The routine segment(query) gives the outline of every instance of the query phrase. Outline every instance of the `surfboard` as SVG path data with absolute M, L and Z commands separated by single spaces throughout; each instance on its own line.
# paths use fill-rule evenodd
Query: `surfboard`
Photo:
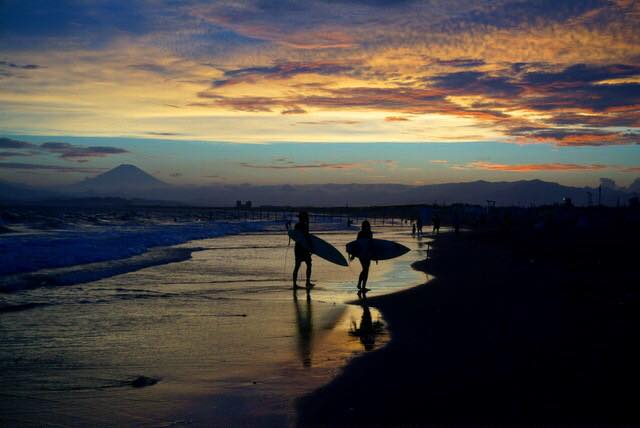
M 303 233 L 294 229 L 290 229 L 288 232 L 289 237 L 294 241 L 301 244 L 301 245 L 312 253 L 332 263 L 342 266 L 348 266 L 348 262 L 339 250 L 332 245 L 320 238 L 310 233 L 311 248 L 310 249 Z
M 346 247 L 347 253 L 357 257 L 365 257 L 375 261 L 388 260 L 404 255 L 411 250 L 403 245 L 393 241 L 378 239 L 359 239 L 348 243 Z

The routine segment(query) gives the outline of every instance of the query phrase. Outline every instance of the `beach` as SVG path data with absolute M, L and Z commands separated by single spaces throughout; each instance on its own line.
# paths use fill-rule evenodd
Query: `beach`
M 68 261 L 66 265 L 4 276 L 5 291 L 0 294 L 0 398 L 0 423 L 4 426 L 37 426 L 43 423 L 65 426 L 256 426 L 295 425 L 295 400 L 331 381 L 354 356 L 384 347 L 389 340 L 386 322 L 377 309 L 349 302 L 356 298 L 355 285 L 360 264 L 340 268 L 314 256 L 313 279 L 316 284 L 308 299 L 304 290 L 294 294 L 290 287 L 294 248 L 289 242 L 282 222 L 206 223 L 146 227 L 142 232 L 130 225 L 116 237 L 134 244 L 121 248 L 132 253 L 141 241 L 164 242 L 179 236 L 205 237 L 165 247 L 144 248 L 131 256 L 105 246 L 119 229 L 109 225 L 104 231 L 68 231 L 7 235 L 5 245 L 25 241 L 39 243 L 39 263 L 59 262 L 63 254 Z M 414 250 L 403 257 L 371 266 L 371 296 L 386 294 L 424 282 L 425 275 L 410 268 L 410 264 L 425 256 L 421 244 L 402 228 L 383 227 L 377 235 L 405 243 Z M 342 224 L 312 224 L 312 231 L 341 250 L 356 234 Z M 80 256 L 89 258 L 92 242 L 103 243 L 100 254 L 117 259 L 76 263 Z M 46 254 L 47 238 L 56 243 L 59 252 Z M 86 243 L 79 255 L 74 252 L 78 241 Z M 163 257 L 177 252 L 185 257 Z
M 639 356 L 636 344 L 640 324 L 636 269 L 630 254 L 637 232 L 626 230 L 620 224 L 603 231 L 575 235 L 540 233 L 529 237 L 509 236 L 499 233 L 447 233 L 435 238 L 432 259 L 413 264 L 415 268 L 427 271 L 436 278 L 427 284 L 399 292 L 367 299 L 370 305 L 379 309 L 389 326 L 393 340 L 385 348 L 353 360 L 341 374 L 329 384 L 298 401 L 298 426 L 345 425 L 400 425 L 470 423 L 630 423 L 640 420 L 637 402 L 637 386 L 640 379 Z

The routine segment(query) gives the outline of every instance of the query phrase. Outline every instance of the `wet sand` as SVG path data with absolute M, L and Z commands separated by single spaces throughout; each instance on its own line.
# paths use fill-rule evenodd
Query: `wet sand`
M 189 260 L 152 267 L 83 284 L 29 289 L 0 296 L 1 307 L 11 309 L 0 313 L 0 426 L 37 426 L 44 422 L 65 426 L 256 426 L 282 426 L 295 422 L 293 400 L 329 382 L 353 356 L 384 346 L 389 338 L 378 310 L 345 303 L 355 298 L 355 284 L 360 265 L 342 269 L 314 257 L 313 279 L 317 284 L 308 301 L 303 290 L 295 295 L 290 287 L 293 251 L 284 232 L 246 234 L 194 241 L 171 248 L 197 249 Z M 402 258 L 372 266 L 370 295 L 384 294 L 420 283 L 425 276 L 409 268 L 410 263 L 422 257 L 422 250 L 407 232 L 385 227 L 378 236 L 402 241 L 416 249 Z M 324 231 L 321 236 L 339 248 L 355 237 L 355 231 Z M 138 388 L 137 377 L 145 376 L 158 383 Z
M 587 236 L 583 246 L 570 239 L 564 246 L 560 239 L 540 243 L 537 253 L 525 242 L 511 247 L 490 236 L 445 234 L 436 239 L 432 260 L 413 265 L 434 275 L 436 279 L 420 287 L 369 299 L 369 304 L 381 311 L 391 331 L 392 341 L 387 347 L 353 360 L 341 375 L 330 383 L 298 401 L 298 425 L 407 425 L 437 423 L 629 423 L 640 421 L 637 389 L 640 379 L 640 353 L 636 344 L 640 327 L 640 301 L 637 290 L 637 278 L 629 249 L 621 245 L 618 237 L 609 237 L 606 242 L 595 242 L 592 236 Z

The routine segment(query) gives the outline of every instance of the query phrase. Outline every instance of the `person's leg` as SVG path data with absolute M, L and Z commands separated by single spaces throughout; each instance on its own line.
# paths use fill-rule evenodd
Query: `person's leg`
M 302 260 L 296 257 L 295 262 L 293 273 L 293 287 L 294 289 L 298 287 L 297 285 L 297 281 L 298 273 Z
M 361 290 L 362 286 L 362 283 L 364 278 L 365 262 L 363 262 L 363 260 L 359 258 L 359 261 L 361 265 L 362 269 L 359 275 L 358 280 L 357 289 L 360 290 Z
M 311 284 L 312 264 L 311 259 L 311 258 L 310 254 L 307 260 L 305 260 L 306 266 L 306 288 L 310 288 L 314 285 Z
M 366 291 L 366 284 L 368 279 L 368 275 L 370 266 L 370 260 L 363 260 L 365 261 L 361 261 L 363 269 L 361 273 L 362 279 L 362 289 Z

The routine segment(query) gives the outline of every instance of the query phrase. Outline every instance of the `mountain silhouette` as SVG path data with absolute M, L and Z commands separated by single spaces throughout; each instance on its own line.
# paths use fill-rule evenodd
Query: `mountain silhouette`
M 538 180 L 503 181 L 499 182 L 478 181 L 424 185 L 420 186 L 388 183 L 370 184 L 347 183 L 343 184 L 282 184 L 278 185 L 230 184 L 176 186 L 165 183 L 133 165 L 124 164 L 94 177 L 63 188 L 37 188 L 19 185 L 15 183 L 0 183 L 0 200 L 30 200 L 50 198 L 56 194 L 69 198 L 111 197 L 162 201 L 211 206 L 231 206 L 238 200 L 251 200 L 255 206 L 263 205 L 286 206 L 348 206 L 466 203 L 484 205 L 490 200 L 495 201 L 498 206 L 524 206 L 563 203 L 564 198 L 570 198 L 575 205 L 601 204 L 613 206 L 626 203 L 629 198 L 640 191 L 640 179 L 636 179 L 628 188 L 618 186 L 611 180 L 603 180 L 604 185 L 600 190 L 596 187 L 576 187 Z
M 92 178 L 88 178 L 80 182 L 67 187 L 67 191 L 72 193 L 91 194 L 115 196 L 138 196 L 143 192 L 169 188 L 168 184 L 152 176 L 134 165 L 122 164 L 117 167 Z

